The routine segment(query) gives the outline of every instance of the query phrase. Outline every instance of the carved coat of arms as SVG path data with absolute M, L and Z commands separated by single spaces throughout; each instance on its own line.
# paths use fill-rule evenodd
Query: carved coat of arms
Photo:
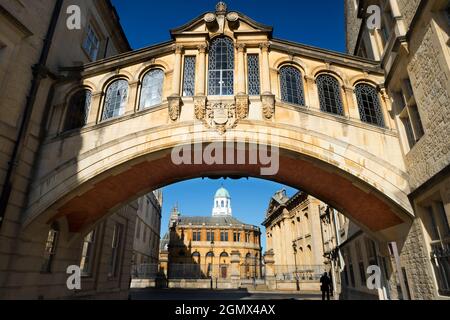
M 236 127 L 238 119 L 236 112 L 236 107 L 234 103 L 230 104 L 225 104 L 221 102 L 216 103 L 208 103 L 206 107 L 206 113 L 204 119 L 204 125 L 211 129 L 216 129 L 220 134 L 224 134 L 228 130 Z

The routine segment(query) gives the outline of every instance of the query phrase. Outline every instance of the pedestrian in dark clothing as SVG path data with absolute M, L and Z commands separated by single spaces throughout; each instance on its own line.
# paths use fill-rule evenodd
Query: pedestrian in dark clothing
M 330 300 L 330 295 L 331 279 L 329 278 L 327 273 L 324 273 L 320 280 L 321 286 L 322 296 L 322 300 L 325 301 L 325 297 L 328 299 L 326 300 Z

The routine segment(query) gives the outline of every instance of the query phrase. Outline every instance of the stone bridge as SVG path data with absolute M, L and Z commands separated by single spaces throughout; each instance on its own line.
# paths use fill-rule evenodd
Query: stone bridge
M 392 114 L 390 100 L 384 89 L 384 75 L 376 62 L 272 38 L 272 28 L 256 23 L 243 14 L 227 15 L 225 22 L 207 16 L 198 18 L 182 27 L 172 31 L 172 41 L 80 67 L 61 69 L 66 77 L 56 88 L 47 128 L 47 136 L 42 147 L 25 218 L 25 227 L 32 227 L 35 222 L 50 223 L 55 219 L 66 218 L 71 232 L 78 232 L 88 228 L 110 212 L 150 191 L 178 181 L 199 177 L 258 177 L 282 183 L 303 190 L 329 204 L 347 215 L 366 231 L 386 240 L 401 237 L 397 228 L 412 222 L 413 212 L 408 197 L 410 190 L 399 140 Z M 247 157 L 246 162 L 175 164 L 171 156 L 175 147 L 192 147 L 194 156 L 206 150 L 212 142 L 224 143 L 221 149 L 227 153 L 243 151 Z M 262 175 L 262 165 L 249 162 L 249 150 L 263 146 L 277 147 L 279 151 L 279 169 L 274 175 Z M 382 120 L 377 123 L 368 120 L 366 100 L 356 94 L 359 85 L 374 89 L 369 102 L 380 108 L 370 116 Z M 214 57 L 219 49 L 227 52 L 228 66 L 217 71 L 215 66 L 224 54 Z M 73 110 L 74 98 L 79 92 L 90 93 L 81 106 Z M 330 87 L 334 92 L 336 110 L 326 110 Z M 72 117 L 84 118 L 79 127 L 66 126 Z M 324 94 L 323 74 L 335 80 Z

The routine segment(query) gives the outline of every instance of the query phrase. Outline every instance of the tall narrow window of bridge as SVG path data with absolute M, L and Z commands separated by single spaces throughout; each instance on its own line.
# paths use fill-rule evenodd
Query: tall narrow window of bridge
M 144 77 L 142 81 L 142 85 L 140 103 L 140 110 L 150 108 L 158 105 L 162 103 L 163 90 L 164 74 L 163 70 L 159 69 L 153 69 L 148 72 Z
M 186 56 L 184 60 L 184 65 L 183 86 L 183 96 L 189 97 L 190 96 L 194 96 L 195 92 L 195 77 L 196 57 L 194 56 Z
M 91 91 L 87 90 L 81 90 L 73 94 L 69 101 L 66 114 L 64 127 L 64 131 L 67 131 L 80 128 L 86 125 L 91 103 L 92 95 Z
M 304 106 L 305 104 L 303 83 L 302 79 L 302 75 L 300 71 L 294 67 L 290 66 L 285 66 L 280 69 L 281 95 L 282 101 L 293 104 L 300 105 Z
M 372 86 L 365 84 L 360 84 L 356 86 L 355 91 L 357 98 L 359 110 L 361 121 L 381 127 L 385 126 L 380 102 L 376 88 Z
M 121 80 L 117 80 L 112 83 L 108 88 L 106 92 L 106 95 L 104 108 L 102 117 L 102 121 L 118 117 L 124 114 L 126 106 L 128 99 L 128 82 L 122 79 Z
M 317 77 L 316 81 L 318 88 L 321 111 L 337 115 L 343 115 L 343 107 L 340 88 L 338 80 L 332 76 L 324 74 Z
M 234 94 L 234 54 L 235 56 L 233 41 L 228 38 L 224 37 L 214 39 L 212 42 L 209 54 L 209 68 L 208 89 L 209 95 L 218 95 L 225 96 Z
M 256 54 L 250 54 L 247 56 L 248 74 L 248 94 L 253 96 L 260 95 L 260 77 L 259 56 Z

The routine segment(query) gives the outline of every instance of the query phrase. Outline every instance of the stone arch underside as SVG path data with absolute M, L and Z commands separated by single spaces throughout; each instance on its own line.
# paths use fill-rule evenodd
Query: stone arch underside
M 371 158 L 369 154 L 350 146 L 343 146 L 318 136 L 308 137 L 305 133 L 299 136 L 277 131 L 277 138 L 280 149 L 279 172 L 273 176 L 261 176 L 261 165 L 174 165 L 171 156 L 172 148 L 184 141 L 189 146 L 194 136 L 194 125 L 188 128 L 174 127 L 163 134 L 162 128 L 119 139 L 99 148 L 97 152 L 90 150 L 69 161 L 36 183 L 33 192 L 25 221 L 26 227 L 36 219 L 44 223 L 50 223 L 56 219 L 67 217 L 71 232 L 77 232 L 101 219 L 114 210 L 148 192 L 161 187 L 192 178 L 217 176 L 254 177 L 275 181 L 304 191 L 331 205 L 345 214 L 365 229 L 377 233 L 409 222 L 413 214 L 407 198 L 407 185 L 406 178 L 401 171 L 397 170 L 381 159 Z M 207 139 L 203 139 L 204 143 L 223 141 L 223 137 L 209 133 Z M 74 163 L 78 164 L 76 172 L 70 173 Z M 243 124 L 242 132 L 248 132 Z M 236 129 L 233 134 L 240 136 Z M 253 146 L 252 140 L 247 139 Z

